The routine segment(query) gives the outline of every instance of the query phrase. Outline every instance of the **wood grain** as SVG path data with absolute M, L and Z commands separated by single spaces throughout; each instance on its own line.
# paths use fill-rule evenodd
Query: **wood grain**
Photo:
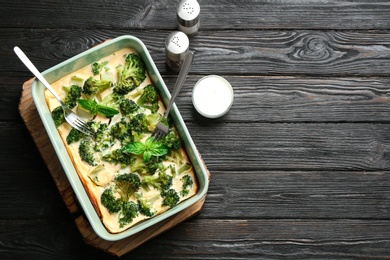
M 175 228 L 125 256 L 126 259 L 161 259 L 161 254 L 166 259 L 251 259 L 255 258 L 278 259 L 318 259 L 365 259 L 370 258 L 385 259 L 390 258 L 388 248 L 390 241 L 390 220 L 349 220 L 339 219 L 333 220 L 319 219 L 315 220 L 287 219 L 278 220 L 268 219 L 230 219 L 226 220 L 210 219 L 193 219 Z M 64 221 L 61 225 L 49 220 L 36 220 L 30 221 L 18 220 L 0 221 L 3 238 L 3 253 L 14 259 L 20 259 L 27 254 L 34 259 L 44 258 L 48 255 L 53 258 L 60 259 L 83 259 L 87 258 L 104 259 L 117 259 L 90 248 L 80 249 L 80 239 L 75 228 Z M 36 245 L 49 245 L 44 248 Z M 20 243 L 14 242 L 15 237 Z M 230 230 L 235 230 L 234 235 Z M 203 231 L 207 229 L 207 234 Z
M 216 120 L 208 120 L 199 115 L 195 110 L 192 103 L 192 88 L 202 76 L 194 76 L 186 80 L 183 90 L 175 103 L 186 121 L 193 121 L 206 124 L 220 121 L 234 123 L 306 123 L 382 123 L 389 122 L 390 82 L 388 78 L 344 78 L 326 77 L 328 78 L 268 76 L 261 77 L 225 76 L 234 89 L 234 102 L 232 108 L 223 118 Z M 172 91 L 176 78 L 166 76 L 163 81 Z
M 212 180 L 205 205 L 200 214 L 197 218 L 202 219 L 283 219 L 287 218 L 306 219 L 380 219 L 388 219 L 390 208 L 389 200 L 390 178 L 388 171 L 377 171 L 373 172 L 343 171 L 246 171 L 214 171 Z M 19 187 L 27 192 L 20 194 L 15 191 L 10 190 L 6 200 L 2 204 L 4 208 L 13 208 L 12 212 L 5 211 L 2 215 L 3 220 L 23 219 L 28 211 L 30 218 L 42 219 L 47 218 L 62 218 L 68 215 L 61 199 L 48 174 L 39 177 L 39 172 L 32 170 L 30 176 L 26 173 L 20 173 L 17 178 L 25 178 L 27 182 Z M 4 192 L 11 186 L 15 185 L 12 178 L 7 175 L 0 184 L 0 189 Z M 87 221 L 79 213 L 73 215 L 77 222 Z M 97 239 L 95 234 L 92 238 Z
M 310 30 L 294 31 L 282 30 L 278 31 L 258 30 L 246 31 L 223 31 L 201 32 L 191 40 L 191 48 L 195 53 L 194 63 L 191 68 L 191 74 L 207 74 L 218 69 L 218 74 L 249 75 L 278 75 L 357 76 L 387 76 L 390 63 L 390 32 L 372 31 L 353 32 L 345 31 L 326 31 Z M 129 34 L 137 37 L 144 42 L 148 49 L 161 74 L 171 74 L 165 64 L 165 57 L 164 42 L 169 32 L 163 31 L 151 32 L 127 30 L 55 30 L 26 30 L 16 35 L 4 34 L 2 42 L 3 48 L 8 50 L 4 55 L 0 56 L 0 63 L 15 60 L 9 67 L 0 67 L 0 76 L 8 69 L 19 71 L 27 71 L 11 50 L 15 45 L 19 45 L 42 70 L 47 69 L 92 47 L 107 39 Z M 16 36 L 19 40 L 15 41 Z M 24 43 L 28 40 L 29 44 Z
M 203 1 L 199 0 L 201 8 L 200 18 L 202 30 L 230 29 L 303 29 L 388 29 L 390 25 L 390 20 L 389 16 L 390 6 L 387 1 L 371 1 L 367 0 L 359 1 L 348 0 L 336 1 L 329 1 L 321 0 L 315 1 L 301 0 L 297 1 L 291 0 L 280 1 L 274 0 L 253 1 L 221 0 Z M 178 1 L 163 0 L 159 1 L 117 1 L 113 2 L 101 0 L 96 1 L 92 5 L 89 1 L 63 2 L 54 4 L 50 1 L 43 1 L 27 3 L 23 1 L 7 1 L 3 0 L 1 4 L 5 10 L 2 22 L 3 27 L 22 28 L 86 28 L 90 29 L 99 28 L 148 29 L 157 29 L 172 30 L 176 29 L 176 8 Z M 47 19 L 38 19 L 45 16 Z M 32 8 L 35 12 L 31 15 Z M 88 22 L 84 18 L 89 17 Z
M 176 102 L 189 130 L 213 177 L 202 213 L 175 227 L 126 254 L 124 259 L 390 259 L 389 125 L 390 11 L 390 2 L 386 0 L 330 0 L 222 0 L 198 0 L 201 6 L 201 25 L 199 33 L 191 39 L 191 49 L 195 51 L 195 60 L 185 85 Z M 26 128 L 18 109 L 23 83 L 33 76 L 14 55 L 12 48 L 18 44 L 41 70 L 45 70 L 108 39 L 124 35 L 135 35 L 145 43 L 168 87 L 171 91 L 177 76 L 165 66 L 164 42 L 167 35 L 176 28 L 175 8 L 178 1 L 160 0 L 107 1 L 103 0 L 81 1 L 0 1 L 0 177 L 0 259 L 118 259 L 87 244 L 84 239 L 93 244 L 96 235 L 82 236 L 74 221 L 85 222 L 83 214 L 77 210 L 70 214 L 30 133 Z M 222 75 L 233 84 L 236 100 L 227 116 L 214 120 L 202 118 L 191 105 L 191 88 L 199 78 L 210 74 Z M 108 252 L 110 245 L 104 243 Z
M 196 127 L 196 124 L 188 123 L 187 125 L 193 138 L 196 143 L 204 144 L 199 149 L 210 170 L 217 168 L 221 170 L 249 170 L 254 171 L 274 169 L 296 170 L 389 170 L 390 128 L 375 124 L 287 124 L 283 123 L 269 124 L 256 123 L 252 124 L 219 123 L 209 123 Z
M 213 172 L 213 181 L 211 182 L 206 204 L 199 218 L 236 219 L 321 219 L 387 219 L 390 212 L 389 196 L 390 182 L 389 172 L 367 172 L 333 171 L 243 171 L 233 171 Z
M 273 124 L 267 123 L 255 123 L 251 124 L 235 123 L 188 122 L 187 125 L 195 144 L 199 144 L 199 150 L 211 171 L 216 169 L 229 171 L 240 170 L 248 170 L 252 171 L 265 170 L 359 170 L 373 171 L 380 170 L 389 170 L 390 128 L 377 124 L 329 124 L 277 123 Z M 30 155 L 25 144 L 21 143 L 8 150 L 8 153 L 15 153 L 21 151 L 19 158 L 11 158 L 1 164 L 7 168 L 21 169 L 35 165 L 34 161 L 27 159 Z M 0 140 L 3 144 L 11 145 L 15 140 L 22 130 L 20 125 L 9 128 L 3 122 L 0 126 L 4 127 L 3 134 Z M 27 160 L 26 165 L 17 165 L 21 158 Z M 7 152 L 2 150 L 1 155 L 6 156 Z
M 390 99 L 390 78 L 378 77 L 363 78 L 361 77 L 345 78 L 329 77 L 325 78 L 315 77 L 254 76 L 250 77 L 242 76 L 224 76 L 234 88 L 234 102 L 232 108 L 224 118 L 217 120 L 208 120 L 200 116 L 194 109 L 191 99 L 193 86 L 203 75 L 193 75 L 188 78 L 175 103 L 186 121 L 194 121 L 201 123 L 220 121 L 235 123 L 297 123 L 301 122 L 346 123 L 382 123 L 389 122 L 390 107 L 388 103 Z M 5 84 L 0 89 L 0 108 L 0 120 L 7 121 L 19 117 L 17 109 L 20 97 L 20 80 L 30 75 L 26 74 L 22 77 L 8 77 Z M 164 75 L 164 81 L 171 92 L 176 81 L 176 75 Z

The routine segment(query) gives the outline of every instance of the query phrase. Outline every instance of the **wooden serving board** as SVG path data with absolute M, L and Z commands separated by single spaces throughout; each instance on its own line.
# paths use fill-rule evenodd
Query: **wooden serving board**
M 32 83 L 35 78 L 32 78 L 24 83 L 19 105 L 19 111 L 42 157 L 50 172 L 61 195 L 71 215 L 74 215 L 74 220 L 85 242 L 85 243 L 109 253 L 117 256 L 121 256 L 131 251 L 151 239 L 166 231 L 180 223 L 194 216 L 200 212 L 203 206 L 205 200 L 205 196 L 195 204 L 173 216 L 165 220 L 146 229 L 139 233 L 121 240 L 112 242 L 104 240 L 97 235 L 92 228 L 89 222 L 78 205 L 77 200 L 70 184 L 56 155 L 39 115 L 32 98 Z M 210 179 L 210 173 L 208 175 Z

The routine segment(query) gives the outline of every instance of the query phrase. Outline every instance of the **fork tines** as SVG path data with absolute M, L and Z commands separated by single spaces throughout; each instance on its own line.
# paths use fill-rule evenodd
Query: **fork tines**
M 159 122 L 156 127 L 152 133 L 152 137 L 153 136 L 155 141 L 158 141 L 165 137 L 168 133 L 169 129 L 169 127 L 164 124 L 160 122 Z
M 92 135 L 94 134 L 93 130 L 89 127 L 88 126 L 83 120 L 77 117 L 73 121 L 74 124 L 76 129 L 88 135 Z

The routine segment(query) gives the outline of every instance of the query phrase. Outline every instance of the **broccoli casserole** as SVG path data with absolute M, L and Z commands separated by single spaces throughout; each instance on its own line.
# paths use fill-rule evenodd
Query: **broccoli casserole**
M 86 135 L 78 131 L 65 122 L 62 109 L 50 92 L 45 91 L 45 98 L 55 124 L 87 193 L 98 214 L 107 230 L 112 233 L 119 233 L 140 222 L 164 212 L 196 194 L 198 189 L 198 183 L 192 166 L 173 123 L 168 119 L 167 123 L 170 128 L 168 135 L 158 142 L 151 136 L 151 132 L 162 118 L 165 108 L 140 56 L 132 48 L 126 48 L 116 52 L 54 82 L 52 86 L 68 107 L 86 120 L 95 135 Z

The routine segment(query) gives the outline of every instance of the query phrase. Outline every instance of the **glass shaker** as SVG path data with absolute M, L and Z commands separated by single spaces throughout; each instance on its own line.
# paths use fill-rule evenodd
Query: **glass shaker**
M 199 20 L 200 8 L 199 3 L 195 0 L 183 0 L 178 4 L 177 9 L 177 14 L 178 28 L 179 30 L 184 32 L 185 33 L 190 37 L 196 34 L 198 31 L 200 24 Z
M 182 66 L 185 55 L 188 53 L 189 49 L 189 40 L 188 36 L 184 33 L 180 31 L 175 31 L 171 33 L 170 33 L 166 39 L 165 43 L 166 59 L 166 63 L 169 68 L 173 71 L 178 72 Z

